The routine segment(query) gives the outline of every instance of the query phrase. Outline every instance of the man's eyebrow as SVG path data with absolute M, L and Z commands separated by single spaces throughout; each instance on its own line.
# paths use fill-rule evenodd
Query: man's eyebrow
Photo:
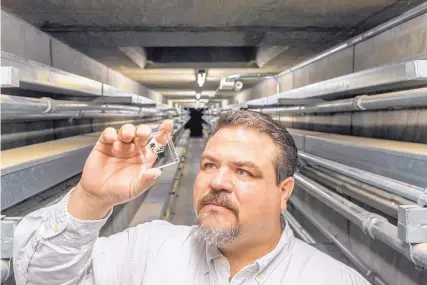
M 209 155 L 202 154 L 201 159 L 201 160 L 205 159 L 215 162 L 219 161 L 213 157 Z
M 257 172 L 262 173 L 261 169 L 259 166 L 252 162 L 248 161 L 236 161 L 231 163 L 237 167 L 248 167 L 256 171 Z M 204 158 L 205 159 L 215 162 L 219 162 L 217 161 L 219 160 L 210 155 L 203 154 L 201 157 L 201 162 Z
M 262 173 L 262 172 L 259 166 L 252 162 L 248 161 L 237 161 L 232 163 L 238 167 L 247 167 L 251 168 L 256 171 L 260 173 Z

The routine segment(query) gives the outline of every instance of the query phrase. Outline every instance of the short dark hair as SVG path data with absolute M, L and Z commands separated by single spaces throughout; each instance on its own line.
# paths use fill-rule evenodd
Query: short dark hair
M 278 149 L 279 153 L 274 163 L 276 171 L 276 183 L 279 184 L 288 177 L 293 176 L 296 170 L 298 158 L 297 153 L 297 149 L 293 139 L 285 127 L 278 122 L 273 120 L 271 116 L 256 111 L 248 110 L 241 110 L 237 111 L 231 111 L 221 114 L 218 120 L 206 140 L 205 144 L 223 127 L 241 125 L 249 129 L 255 130 L 266 134 L 272 138 Z

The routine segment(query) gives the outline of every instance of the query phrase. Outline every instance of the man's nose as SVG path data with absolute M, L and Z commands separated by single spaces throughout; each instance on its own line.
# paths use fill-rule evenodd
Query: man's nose
M 226 191 L 231 192 L 233 189 L 232 177 L 232 173 L 228 169 L 224 168 L 220 168 L 211 179 L 210 184 L 212 190 L 221 191 Z

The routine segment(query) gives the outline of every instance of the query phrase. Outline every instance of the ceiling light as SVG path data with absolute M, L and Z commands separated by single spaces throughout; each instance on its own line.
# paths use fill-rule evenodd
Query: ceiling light
M 203 70 L 199 70 L 199 72 L 197 74 L 197 82 L 200 88 L 201 87 L 204 85 L 204 84 L 206 80 L 206 75 L 207 75 L 205 71 Z
M 234 89 L 235 81 L 233 80 L 229 80 L 229 82 L 226 78 L 222 78 L 220 82 L 220 86 L 219 89 L 222 90 L 230 90 L 230 91 Z

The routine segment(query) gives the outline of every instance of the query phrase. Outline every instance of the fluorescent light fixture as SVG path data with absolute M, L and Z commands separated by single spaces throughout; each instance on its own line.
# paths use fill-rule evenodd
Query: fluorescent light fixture
M 206 75 L 207 75 L 205 71 L 203 70 L 199 70 L 199 72 L 197 74 L 197 82 L 200 88 L 201 87 L 204 85 L 204 84 L 206 80 Z
M 203 96 L 214 97 L 216 92 L 217 91 L 202 91 L 201 94 Z

